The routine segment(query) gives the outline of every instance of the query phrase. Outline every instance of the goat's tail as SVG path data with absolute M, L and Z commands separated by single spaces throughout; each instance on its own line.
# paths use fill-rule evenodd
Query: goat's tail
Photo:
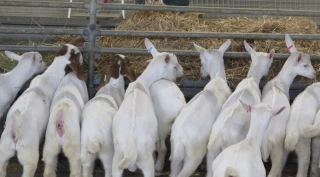
M 288 132 L 285 138 L 285 149 L 289 151 L 293 151 L 295 149 L 297 142 L 298 144 L 299 136 L 299 130 L 293 130 L 289 132 Z
M 23 118 L 22 118 L 20 110 L 18 110 L 18 109 L 14 111 L 12 115 L 11 130 L 11 136 L 12 140 L 16 143 L 21 134 L 21 129 Z
M 65 123 L 66 119 L 70 106 L 70 104 L 66 102 L 62 102 L 64 103 L 60 103 L 58 107 L 54 110 L 53 116 L 56 116 L 55 123 L 56 130 L 57 134 L 61 137 L 65 134 Z
M 225 173 L 224 177 L 240 177 L 237 170 L 235 168 L 231 167 L 227 167 L 225 171 Z
M 207 150 L 211 152 L 215 152 L 217 151 L 222 147 L 223 141 L 222 137 L 220 132 L 213 132 L 210 136 L 209 142 L 207 148 L 209 149 Z
M 134 166 L 137 158 L 138 152 L 137 150 L 133 139 L 131 139 L 130 141 L 129 139 L 128 145 L 131 145 L 125 148 L 124 154 L 124 158 L 120 161 L 119 165 L 119 169 L 124 169 L 129 168 Z M 131 146 L 132 145 L 134 146 Z
M 168 160 L 172 161 L 173 159 L 178 163 L 179 161 L 179 163 L 183 160 L 185 152 L 183 143 L 181 141 L 179 138 L 175 138 L 175 141 L 172 137 L 171 140 L 171 148 L 172 154 L 171 152 L 170 159 Z
M 134 138 L 134 132 L 136 120 L 135 118 L 136 116 L 136 104 L 138 97 L 138 93 L 137 89 L 134 89 L 133 92 L 133 98 L 132 111 L 131 126 L 130 135 L 128 139 L 127 140 L 127 147 L 125 147 L 124 154 L 124 158 L 120 161 L 119 166 L 120 169 L 130 168 L 130 167 L 134 166 L 137 158 L 138 152 Z
M 263 140 L 261 148 L 262 158 L 264 162 L 268 162 L 267 161 L 270 155 L 273 145 L 275 142 L 274 138 L 271 136 L 272 137 L 264 138 Z
M 320 131 L 319 133 L 319 127 L 316 125 L 308 125 L 301 128 L 301 135 L 305 138 L 312 138 L 319 135 Z

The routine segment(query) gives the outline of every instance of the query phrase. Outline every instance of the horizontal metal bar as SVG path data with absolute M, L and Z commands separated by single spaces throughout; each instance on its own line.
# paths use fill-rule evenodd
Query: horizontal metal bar
M 260 15 L 265 15 L 288 16 L 298 16 L 319 17 L 320 15 L 320 11 L 316 11 L 296 10 L 272 9 L 268 9 L 238 8 L 229 8 L 209 7 L 205 7 L 183 6 L 158 6 L 146 5 L 124 4 L 118 4 L 109 3 L 105 4 L 99 4 L 101 5 L 103 10 L 130 10 L 153 11 L 162 11 L 185 12 L 192 12 L 203 13 L 226 14 L 237 14 Z
M 83 34 L 83 30 L 81 29 L 70 29 L 52 28 L 0 28 L 0 34 L 34 34 L 51 35 L 81 35 Z
M 140 37 L 169 37 L 192 38 L 212 38 L 235 39 L 259 39 L 263 40 L 266 39 L 283 40 L 285 35 L 286 34 L 277 34 L 255 33 L 227 33 L 205 32 L 171 32 L 151 31 L 153 32 L 147 31 L 127 31 L 105 30 L 101 30 L 101 36 L 117 36 Z M 14 27 L 8 28 L 0 28 L 0 34 L 28 34 L 59 35 L 82 35 L 84 30 L 78 29 L 70 29 L 48 28 L 12 28 Z M 289 34 L 293 40 L 320 40 L 320 35 L 316 34 Z
M 256 33 L 233 33 L 201 32 L 173 32 L 151 31 L 153 32 L 147 31 L 128 31 L 108 30 L 102 30 L 101 32 L 101 36 L 120 36 L 141 37 L 170 37 L 191 38 L 213 38 L 234 39 L 276 39 L 281 40 L 285 39 L 285 34 L 278 34 Z M 316 34 L 290 34 L 290 37 L 294 40 L 320 40 L 320 35 Z
M 39 2 L 41 1 L 35 2 L 15 1 L 7 0 L 6 0 L 1 0 L 0 2 L 0 6 L 9 6 L 26 7 L 38 7 L 55 8 L 75 8 L 84 9 L 85 7 L 85 3 L 83 2 L 65 2 L 47 1 Z
M 288 16 L 299 16 L 316 17 L 320 17 L 320 11 L 311 11 L 295 10 L 273 9 L 260 9 L 238 8 L 230 8 L 208 7 L 181 6 L 160 6 L 146 5 L 126 4 L 122 4 L 107 3 L 103 4 L 97 4 L 96 7 L 97 10 L 130 10 L 153 11 L 162 11 L 185 12 L 209 13 L 222 14 L 236 14 L 259 15 L 265 15 Z M 78 2 L 29 2 L 27 3 L 19 1 L 2 0 L 0 2 L 0 6 L 15 6 L 30 7 L 65 8 L 78 8 L 82 9 L 85 8 L 89 8 L 89 5 L 84 3 Z
M 22 51 L 48 51 L 50 52 L 59 50 L 62 47 L 54 46 L 36 46 L 14 45 L 0 45 L 0 50 Z M 141 54 L 139 55 L 150 54 L 144 49 L 120 48 L 93 48 L 92 50 L 95 52 L 99 53 L 120 54 Z M 199 53 L 195 51 L 185 50 L 159 50 L 159 52 L 168 52 L 183 56 L 199 56 Z M 237 59 L 246 58 L 250 58 L 249 54 L 245 52 L 226 52 L 224 55 L 225 58 Z M 276 54 L 275 55 L 274 59 L 286 60 L 289 56 L 289 54 L 278 54 L 280 53 Z M 312 60 L 320 60 L 320 56 L 313 55 L 309 55 Z M 83 52 L 87 52 L 90 51 L 86 48 L 79 47 L 79 49 Z M 180 60 L 183 60 L 183 57 L 179 57 Z

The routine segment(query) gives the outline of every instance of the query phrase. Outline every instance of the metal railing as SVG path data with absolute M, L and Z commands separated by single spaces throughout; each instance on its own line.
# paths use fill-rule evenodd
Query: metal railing
M 209 13 L 230 14 L 266 15 L 289 16 L 320 17 L 320 11 L 304 11 L 290 10 L 268 9 L 247 9 L 233 8 L 195 7 L 163 6 L 138 5 L 128 4 L 124 5 L 118 4 L 102 4 L 97 2 L 100 0 L 86 0 L 86 2 L 28 2 L 28 3 L 17 1 L 4 0 L 0 2 L 0 6 L 13 6 L 36 7 L 69 8 L 87 9 L 90 15 L 89 24 L 85 25 L 84 30 L 74 29 L 69 29 L 47 28 L 43 29 L 31 28 L 0 28 L 0 34 L 7 34 L 54 35 L 83 35 L 86 41 L 84 46 L 79 48 L 82 52 L 87 53 L 89 66 L 88 79 L 88 88 L 90 97 L 92 97 L 94 92 L 94 60 L 98 58 L 100 53 L 111 53 L 116 54 L 120 53 L 127 54 L 147 54 L 147 50 L 139 49 L 115 48 L 101 48 L 99 45 L 100 36 L 128 36 L 151 37 L 170 37 L 193 38 L 219 38 L 242 39 L 257 39 L 264 40 L 268 39 L 279 40 L 284 40 L 284 34 L 241 33 L 218 33 L 208 32 L 204 33 L 186 32 L 156 32 L 128 31 L 100 30 L 100 28 L 96 22 L 96 15 L 99 10 L 132 10 L 155 11 L 191 12 Z M 34 46 L 12 45 L 0 45 L 0 50 L 27 51 L 55 51 L 59 49 L 59 47 L 51 46 Z M 291 34 L 292 40 L 320 40 L 320 35 L 304 34 Z M 229 58 L 249 58 L 250 54 L 243 52 L 226 52 L 224 57 Z M 198 53 L 194 51 L 176 50 L 165 50 L 179 55 L 192 56 L 198 56 Z M 288 54 L 276 54 L 274 59 L 287 59 Z M 311 56 L 311 60 L 320 60 L 320 56 Z

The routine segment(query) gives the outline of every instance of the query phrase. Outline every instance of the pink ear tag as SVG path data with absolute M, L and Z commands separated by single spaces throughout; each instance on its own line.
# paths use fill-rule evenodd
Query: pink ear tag
M 252 108 L 249 104 L 249 109 L 248 109 L 250 113 L 252 110 Z
M 288 47 L 287 50 L 289 50 L 294 46 L 292 45 Z

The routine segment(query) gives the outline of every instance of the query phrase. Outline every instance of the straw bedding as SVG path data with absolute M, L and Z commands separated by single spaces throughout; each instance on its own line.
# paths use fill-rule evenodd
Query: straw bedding
M 197 32 L 207 32 L 260 33 L 318 34 L 319 30 L 315 22 L 306 18 L 294 18 L 290 17 L 283 18 L 261 17 L 257 19 L 252 19 L 244 17 L 240 18 L 233 17 L 221 19 L 211 19 L 201 18 L 201 14 L 191 13 L 139 11 L 132 13 L 129 17 L 118 25 L 115 30 L 155 31 Z M 211 48 L 218 49 L 225 39 L 199 39 L 177 38 L 149 38 L 153 43 L 157 49 L 184 50 L 195 50 L 192 44 L 194 42 L 206 48 Z M 251 61 L 249 57 L 248 59 L 225 59 L 225 65 L 228 83 L 233 85 L 238 83 L 246 76 Z M 145 49 L 143 37 L 101 37 L 101 47 L 122 48 L 134 48 Z M 277 53 L 288 53 L 284 40 L 246 40 L 256 51 L 263 52 L 268 52 L 274 48 Z M 200 78 L 200 64 L 199 57 L 178 56 L 179 59 L 184 69 L 186 77 L 191 78 Z M 314 55 L 319 55 L 320 41 L 306 41 L 294 40 L 297 50 Z M 139 74 L 145 69 L 144 61 L 151 58 L 151 55 L 127 55 L 131 59 L 133 70 Z M 244 39 L 238 40 L 232 40 L 232 44 L 227 51 L 234 52 L 246 52 L 243 43 Z M 274 60 L 267 78 L 268 80 L 274 77 L 279 71 L 285 61 Z M 97 61 L 99 65 L 95 70 L 96 73 L 99 73 L 105 69 L 105 65 L 109 62 L 109 58 L 113 56 L 106 54 L 101 56 L 101 60 Z M 8 70 L 7 62 L 0 61 L 0 68 Z M 62 43 L 67 42 L 71 37 L 65 37 L 60 38 L 58 43 Z M 298 77 L 297 80 L 303 80 L 310 83 L 317 81 Z M 312 63 L 317 71 L 320 63 L 313 61 Z

